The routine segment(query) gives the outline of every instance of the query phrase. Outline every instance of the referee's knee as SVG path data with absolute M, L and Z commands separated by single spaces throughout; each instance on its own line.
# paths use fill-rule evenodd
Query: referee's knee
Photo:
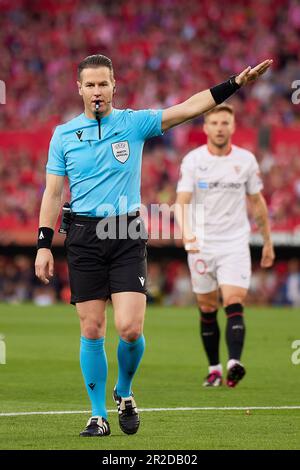
M 85 338 L 90 339 L 97 339 L 102 337 L 105 336 L 105 325 L 101 325 L 100 323 L 96 322 L 82 322 L 81 325 L 81 333 Z
M 118 332 L 120 337 L 125 341 L 128 342 L 133 342 L 137 340 L 142 334 L 143 333 L 140 327 L 135 327 L 134 326 L 127 328 L 123 328 Z

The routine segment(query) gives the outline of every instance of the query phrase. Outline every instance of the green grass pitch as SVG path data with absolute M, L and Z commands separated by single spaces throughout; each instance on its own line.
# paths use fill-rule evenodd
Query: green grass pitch
M 135 436 L 127 436 L 120 431 L 111 392 L 117 376 L 117 362 L 116 358 L 117 336 L 114 328 L 111 308 L 109 309 L 106 345 L 109 367 L 107 402 L 112 433 L 109 437 L 94 439 L 79 438 L 78 434 L 84 427 L 90 414 L 63 414 L 15 416 L 4 416 L 3 413 L 89 410 L 89 404 L 83 383 L 79 366 L 79 326 L 74 307 L 62 305 L 39 308 L 30 304 L 15 306 L 0 304 L 0 332 L 6 336 L 7 365 L 0 365 L 0 449 L 77 449 L 118 450 L 143 449 L 147 450 L 222 449 L 298 449 L 300 441 L 300 409 L 277 409 L 276 407 L 300 405 L 300 366 L 292 363 L 292 342 L 300 338 L 300 309 L 274 308 L 246 308 L 247 330 L 246 345 L 243 358 L 247 373 L 242 382 L 234 389 L 224 387 L 213 389 L 204 389 L 201 385 L 208 368 L 199 339 L 199 320 L 196 308 L 162 307 L 148 307 L 145 326 L 146 350 L 142 363 L 134 382 L 135 397 L 139 408 L 173 408 L 168 411 L 142 411 L 140 431 Z M 219 316 L 222 334 L 221 356 L 224 367 L 227 358 L 224 340 L 225 315 L 220 309 Z M 259 406 L 275 407 L 267 410 L 251 410 L 249 416 L 244 409 L 220 411 L 219 407 L 255 407 Z M 175 410 L 181 407 L 213 407 L 213 410 Z

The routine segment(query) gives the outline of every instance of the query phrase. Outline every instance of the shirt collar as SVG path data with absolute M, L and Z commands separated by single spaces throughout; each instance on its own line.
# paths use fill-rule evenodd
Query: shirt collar
M 112 121 L 114 117 L 115 113 L 115 109 L 113 107 L 112 110 L 109 115 L 106 116 L 100 119 L 102 125 L 103 124 Z M 85 123 L 96 124 L 97 124 L 97 120 L 95 119 L 91 119 L 87 117 L 86 116 L 84 112 L 81 115 L 82 118 Z

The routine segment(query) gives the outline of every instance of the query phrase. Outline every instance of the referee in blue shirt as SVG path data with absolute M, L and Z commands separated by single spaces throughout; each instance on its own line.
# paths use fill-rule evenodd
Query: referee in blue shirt
M 145 346 L 143 328 L 146 303 L 146 238 L 143 223 L 139 216 L 140 197 L 141 161 L 144 142 L 151 137 L 160 135 L 166 130 L 199 116 L 230 97 L 236 90 L 259 77 L 269 68 L 273 60 L 266 60 L 252 69 L 248 67 L 242 72 L 223 83 L 194 95 L 184 102 L 164 110 L 121 110 L 113 108 L 112 102 L 116 87 L 111 59 L 99 54 L 87 57 L 78 66 L 78 89 L 84 104 L 84 113 L 56 128 L 50 143 L 46 180 L 46 186 L 41 205 L 35 266 L 36 276 L 47 285 L 54 272 L 54 263 L 51 246 L 55 226 L 61 208 L 64 179 L 67 175 L 70 184 L 72 213 L 65 242 L 71 289 L 71 303 L 76 305 L 81 328 L 80 351 L 80 365 L 92 408 L 91 417 L 80 435 L 85 437 L 104 436 L 111 434 L 107 419 L 106 396 L 107 362 L 104 344 L 106 328 L 106 301 L 111 297 L 114 313 L 115 325 L 119 335 L 118 356 L 118 377 L 113 394 L 118 410 L 120 428 L 127 434 L 137 433 L 140 421 L 131 386 L 133 378 L 141 360 Z

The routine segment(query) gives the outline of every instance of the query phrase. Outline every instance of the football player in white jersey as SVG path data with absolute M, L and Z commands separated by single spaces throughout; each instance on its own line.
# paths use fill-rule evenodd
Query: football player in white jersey
M 208 375 L 202 385 L 207 386 L 220 386 L 223 381 L 223 372 L 219 357 L 219 345 L 220 333 L 217 319 L 218 303 L 220 292 L 227 318 L 226 337 L 228 356 L 226 382 L 229 387 L 233 387 L 245 376 L 245 368 L 241 361 L 245 335 L 244 306 L 251 275 L 251 263 L 249 245 L 250 227 L 247 214 L 247 200 L 251 212 L 263 237 L 263 244 L 261 267 L 267 268 L 272 266 L 274 259 L 274 251 L 270 233 L 267 207 L 261 191 L 263 187 L 256 158 L 252 153 L 231 143 L 231 139 L 235 129 L 234 109 L 228 104 L 221 104 L 205 114 L 204 131 L 207 136 L 207 143 L 189 152 L 182 161 L 181 174 L 177 189 L 177 196 L 175 213 L 177 222 L 182 232 L 184 245 L 187 252 L 193 290 L 195 292 L 200 313 L 200 328 L 202 341 L 209 361 Z

